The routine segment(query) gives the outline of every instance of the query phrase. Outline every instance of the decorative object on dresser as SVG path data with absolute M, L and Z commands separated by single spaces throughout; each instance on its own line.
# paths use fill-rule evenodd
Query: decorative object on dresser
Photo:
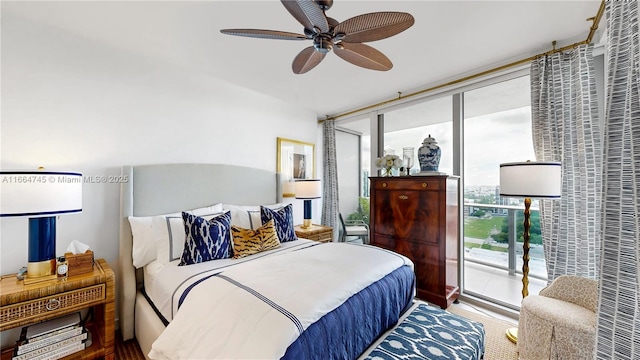
M 421 146 L 418 150 L 418 158 L 420 165 L 421 173 L 438 173 L 440 159 L 441 157 L 441 148 L 437 145 L 437 141 L 429 135 L 427 138 L 425 138 Z
M 388 178 L 380 177 L 371 177 L 371 202 L 370 243 L 399 253 L 411 259 L 415 265 L 417 297 L 446 309 L 459 295 L 458 269 L 459 235 L 459 178 L 454 176 L 436 175 L 421 178 L 405 177 Z
M 399 169 L 402 165 L 402 161 L 398 155 L 388 154 L 381 157 L 376 160 L 376 167 L 381 170 L 381 176 L 386 177 L 390 177 L 394 175 L 392 173 L 393 169 Z
M 70 172 L 56 172 L 39 170 L 33 171 L 0 171 L 0 216 L 5 217 L 29 216 L 28 254 L 27 277 L 23 280 L 28 283 L 51 280 L 56 278 L 56 216 L 71 213 L 82 212 L 82 174 Z
M 23 281 L 16 281 L 15 275 L 3 275 L 0 281 L 0 332 L 21 326 L 31 326 L 40 322 L 51 320 L 72 313 L 76 313 L 87 308 L 93 319 L 84 324 L 88 335 L 92 340 L 91 345 L 82 344 L 87 347 L 72 356 L 75 358 L 89 359 L 100 358 L 107 360 L 114 360 L 115 308 L 115 275 L 104 259 L 98 259 L 91 273 L 70 276 L 64 281 L 51 281 L 25 285 Z M 1 359 L 6 360 L 11 359 L 14 354 L 14 348 L 2 350 Z M 39 325 L 33 329 L 47 326 Z
M 529 251 L 530 247 L 529 243 L 530 237 L 529 231 L 530 227 L 530 214 L 531 198 L 548 199 L 559 199 L 561 195 L 561 163 L 557 162 L 516 162 L 500 164 L 500 196 L 505 197 L 516 197 L 525 198 L 523 241 L 523 264 L 522 271 L 523 275 L 522 280 L 523 285 L 522 292 L 523 299 L 528 296 Z M 512 342 L 517 343 L 517 328 L 514 327 L 507 330 L 507 336 Z
M 295 226 L 295 232 L 298 237 L 321 242 L 332 242 L 333 228 L 328 226 L 313 224 L 308 227 L 304 227 L 300 225 Z
M 413 167 L 414 163 L 414 159 L 415 155 L 413 147 L 404 147 L 403 150 L 403 167 L 405 172 L 406 173 L 402 175 L 410 175 L 411 168 Z
M 319 179 L 297 179 L 295 182 L 295 195 L 296 199 L 300 199 L 304 200 L 304 218 L 302 227 L 307 228 L 311 226 L 312 222 L 312 205 L 311 200 L 321 198 L 322 190 L 321 183 Z

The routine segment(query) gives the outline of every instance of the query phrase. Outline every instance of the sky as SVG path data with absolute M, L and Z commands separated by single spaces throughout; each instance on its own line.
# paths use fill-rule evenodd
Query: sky
M 465 119 L 464 139 L 465 143 L 465 186 L 494 185 L 499 185 L 499 163 L 531 160 L 535 160 L 531 131 L 530 106 L 495 113 Z M 396 155 L 402 155 L 402 147 L 413 146 L 416 154 L 423 140 L 430 135 L 435 138 L 441 148 L 442 155 L 439 171 L 452 174 L 452 158 L 453 160 L 451 122 L 437 124 L 385 133 L 385 149 L 394 149 Z
M 531 128 L 530 81 L 528 75 L 464 92 L 464 112 L 465 186 L 494 186 L 499 184 L 499 163 L 509 162 L 535 160 Z M 452 146 L 452 101 L 450 95 L 385 112 L 385 150 L 393 149 L 396 154 L 401 156 L 403 147 L 414 147 L 415 156 L 424 139 L 431 135 L 442 149 L 442 155 L 439 171 L 452 174 L 453 153 Z M 366 133 L 362 138 L 363 151 L 370 151 L 369 137 Z M 353 126 L 362 130 L 368 126 L 368 118 Z M 362 168 L 369 169 L 369 157 L 363 156 Z M 420 168 L 417 159 L 414 168 Z

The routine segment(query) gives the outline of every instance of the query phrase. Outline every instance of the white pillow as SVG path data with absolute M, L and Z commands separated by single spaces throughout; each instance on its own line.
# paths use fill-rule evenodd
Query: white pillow
M 255 230 L 259 228 L 263 225 L 261 219 L 260 205 L 254 206 L 241 206 L 229 204 L 223 204 L 222 206 L 224 211 L 231 211 L 231 225 L 234 226 L 246 229 L 251 229 Z M 271 209 L 278 210 L 287 204 L 279 203 L 268 205 L 262 205 Z
M 132 250 L 133 265 L 137 268 L 142 267 L 157 259 L 158 253 L 158 246 L 157 235 L 153 228 L 153 218 L 157 216 L 139 217 L 129 216 L 128 219 L 130 224 L 133 237 Z M 222 212 L 222 204 L 220 203 L 215 205 L 188 211 L 194 213 L 200 213 L 205 214 L 215 212 Z M 182 222 L 181 213 L 173 213 L 175 214 L 156 215 L 159 216 L 179 216 Z M 184 240 L 184 227 L 182 231 L 182 240 Z
M 129 216 L 128 219 L 130 224 L 133 237 L 132 252 L 133 264 L 136 269 L 146 265 L 157 258 L 157 249 L 152 228 L 152 217 L 139 217 Z
M 181 212 L 177 213 L 155 216 L 152 219 L 152 224 L 153 236 L 156 243 L 157 255 L 156 260 L 161 264 L 167 264 L 174 260 L 180 259 L 184 248 L 185 238 L 185 230 Z M 208 219 L 223 213 L 222 203 L 207 207 L 185 211 Z

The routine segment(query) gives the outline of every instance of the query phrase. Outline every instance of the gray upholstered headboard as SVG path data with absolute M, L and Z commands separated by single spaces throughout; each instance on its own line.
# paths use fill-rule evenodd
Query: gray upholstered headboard
M 177 212 L 187 209 L 199 208 L 217 203 L 224 203 L 240 205 L 252 205 L 267 204 L 282 201 L 282 192 L 279 185 L 279 178 L 275 172 L 239 166 L 220 164 L 160 164 L 156 165 L 122 166 L 122 175 L 127 177 L 127 181 L 121 184 L 120 213 L 119 267 L 117 283 L 118 284 L 119 314 L 120 328 L 125 341 L 134 337 L 134 315 L 135 301 L 138 284 L 142 284 L 142 271 L 136 271 L 132 263 L 132 236 L 128 216 L 147 216 Z

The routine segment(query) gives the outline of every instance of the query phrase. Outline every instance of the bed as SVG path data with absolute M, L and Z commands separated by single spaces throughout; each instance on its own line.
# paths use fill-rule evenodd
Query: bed
M 132 226 L 128 217 L 150 217 L 220 204 L 251 206 L 281 203 L 282 195 L 277 174 L 265 170 L 222 164 L 160 164 L 122 167 L 122 176 L 128 180 L 121 185 L 121 208 L 119 274 L 119 324 L 124 340 L 136 338 L 146 356 L 151 353 L 154 358 L 278 358 L 293 359 L 316 358 L 357 358 L 383 333 L 397 323 L 398 318 L 412 305 L 415 282 L 412 263 L 403 256 L 370 246 L 338 243 L 323 244 L 303 239 L 282 243 L 280 247 L 236 260 L 225 259 L 178 267 L 175 259 L 157 269 L 150 265 L 134 267 Z M 182 249 L 167 249 L 170 259 Z M 157 294 L 168 295 L 159 301 Z

